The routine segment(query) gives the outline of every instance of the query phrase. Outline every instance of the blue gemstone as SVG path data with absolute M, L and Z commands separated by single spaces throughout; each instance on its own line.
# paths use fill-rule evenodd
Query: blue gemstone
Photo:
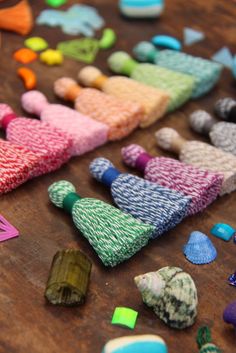
M 228 279 L 229 284 L 236 287 L 236 271 L 234 274 L 230 275 L 230 277 Z
M 229 225 L 228 224 L 218 223 L 220 224 L 215 224 L 211 230 L 211 234 L 217 237 L 226 241 L 229 241 L 234 234 L 235 236 L 236 230 Z

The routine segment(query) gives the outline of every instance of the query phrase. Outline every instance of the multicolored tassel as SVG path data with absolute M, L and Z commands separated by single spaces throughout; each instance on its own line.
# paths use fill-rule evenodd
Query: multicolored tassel
M 236 125 L 232 123 L 226 122 L 219 122 L 214 118 L 210 114 L 203 110 L 197 110 L 190 115 L 190 124 L 194 131 L 204 134 L 209 135 L 212 144 L 221 149 L 232 154 L 236 155 Z
M 72 109 L 59 104 L 50 104 L 42 93 L 38 91 L 31 91 L 23 94 L 21 100 L 23 108 L 29 113 L 40 116 L 41 120 L 63 131 L 72 141 L 73 146 L 72 149 L 72 156 L 81 155 L 98 147 L 106 143 L 108 138 L 108 126 L 89 117 L 81 114 Z
M 182 193 L 187 196 L 191 197 L 191 202 L 188 208 L 188 215 L 192 215 L 203 210 L 216 199 L 220 192 L 223 181 L 223 175 L 218 173 L 202 170 L 171 158 L 161 157 L 153 157 L 149 154 L 148 154 L 144 148 L 138 145 L 133 144 L 126 147 L 122 148 L 122 158 L 126 165 L 133 167 L 144 173 L 144 178 L 149 181 Z
M 135 80 L 151 86 L 155 87 L 164 91 L 170 96 L 170 102 L 168 108 L 169 111 L 172 111 L 178 108 L 186 102 L 192 95 L 195 85 L 195 80 L 193 76 L 188 75 L 169 70 L 165 68 L 150 64 L 141 64 L 132 59 L 127 53 L 123 52 L 116 52 L 110 56 L 108 60 L 108 64 L 110 68 L 113 72 L 129 76 L 130 77 Z
M 48 173 L 60 168 L 65 163 L 66 163 L 71 156 L 72 142 L 69 137 L 59 130 L 44 122 L 17 116 L 7 104 L 0 104 L 0 122 L 1 126 L 6 132 L 6 136 L 7 140 L 26 147 L 37 155 L 39 159 L 38 167 L 33 170 L 33 176 L 37 176 L 46 173 Z
M 202 169 L 219 173 L 224 175 L 224 181 L 221 190 L 221 195 L 229 193 L 236 189 L 236 157 L 229 153 L 223 151 L 217 148 L 202 142 L 198 141 L 188 141 L 178 134 L 176 130 L 169 128 L 163 128 L 156 132 L 156 137 L 158 145 L 162 148 L 166 150 L 175 152 L 179 157 L 180 160 L 186 163 Z
M 108 77 L 102 74 L 100 70 L 92 66 L 89 66 L 84 68 L 80 71 L 78 76 L 80 82 L 84 85 L 88 87 L 92 87 L 97 88 L 123 101 L 131 101 L 142 106 L 144 113 L 140 122 L 140 127 L 144 128 L 149 126 L 162 117 L 166 113 L 167 107 L 169 103 L 170 97 L 168 93 L 145 85 L 137 82 L 131 79 L 119 76 Z
M 102 158 L 96 158 L 90 165 L 90 173 L 98 180 L 110 188 L 113 199 L 115 203 L 121 210 L 146 223 L 154 226 L 156 228 L 151 238 L 155 238 L 174 227 L 186 216 L 190 201 L 190 197 L 185 197 L 183 194 L 155 184 L 133 175 L 120 173 L 109 160 Z
M 38 171 L 41 163 L 41 159 L 39 155 L 31 151 L 25 147 L 0 139 L 0 195 L 11 191 L 19 186 L 35 175 L 35 171 Z
M 51 185 L 48 190 L 50 199 L 55 206 L 62 208 L 71 214 L 75 225 L 87 239 L 99 256 L 105 266 L 115 266 L 131 257 L 144 246 L 148 243 L 149 238 L 154 231 L 154 227 L 146 224 L 134 219 L 133 217 L 122 212 L 116 208 L 106 203 L 96 199 L 90 198 L 82 198 L 77 194 L 74 185 L 67 181 L 59 181 Z
M 75 109 L 81 113 L 89 116 L 93 119 L 105 124 L 109 127 L 108 136 L 109 140 L 119 140 L 129 135 L 133 130 L 137 128 L 143 115 L 143 109 L 140 104 L 120 100 L 91 88 L 82 88 L 72 79 L 65 77 L 55 81 L 54 88 L 54 92 L 62 99 L 75 102 Z
M 142 62 L 149 62 L 171 70 L 176 71 L 193 76 L 195 80 L 195 84 L 194 89 L 192 93 L 192 98 L 199 98 L 207 93 L 215 86 L 219 79 L 222 71 L 223 66 L 221 64 L 208 60 L 199 57 L 195 57 L 191 55 L 181 52 L 174 50 L 158 50 L 152 43 L 148 42 L 141 42 L 136 45 L 133 51 L 136 59 Z

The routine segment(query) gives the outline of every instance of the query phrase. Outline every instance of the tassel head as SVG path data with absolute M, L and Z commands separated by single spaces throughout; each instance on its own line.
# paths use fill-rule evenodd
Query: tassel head
M 131 144 L 131 145 L 122 148 L 121 152 L 122 156 L 122 158 L 125 164 L 132 167 L 135 167 L 137 159 L 141 156 L 140 155 L 146 152 L 144 148 L 139 145 L 135 144 Z
M 76 190 L 73 184 L 67 181 L 63 180 L 61 180 L 61 181 L 53 183 L 48 189 L 49 198 L 52 203 L 56 206 L 60 208 L 64 208 L 64 202 L 66 198 L 68 195 L 77 193 L 76 192 Z
M 86 66 L 79 72 L 78 77 L 79 80 L 84 86 L 89 87 L 93 87 L 95 82 L 102 76 L 102 72 L 97 68 L 93 66 Z
M 132 59 L 129 54 L 128 54 L 124 52 L 120 51 L 112 54 L 108 59 L 108 64 L 110 69 L 114 72 L 119 74 L 123 74 L 129 76 L 132 74 L 133 69 L 137 64 L 137 62 Z
M 216 103 L 214 108 L 216 115 L 220 118 L 224 120 L 233 121 L 233 116 L 232 119 L 229 119 L 229 117 L 231 110 L 236 108 L 236 100 L 230 97 L 226 97 L 226 98 L 219 99 Z M 236 122 L 236 113 L 234 114 L 235 118 L 234 122 Z
M 136 59 L 142 62 L 148 62 L 155 63 L 156 59 L 158 55 L 158 51 L 152 43 L 145 41 L 139 43 L 134 47 L 133 52 Z
M 92 176 L 99 181 L 102 182 L 107 185 L 110 186 L 112 183 L 120 173 L 108 159 L 102 158 L 95 158 L 91 163 L 89 168 Z
M 172 145 L 175 140 L 180 138 L 180 136 L 177 131 L 171 128 L 162 128 L 155 133 L 155 135 L 157 142 L 158 146 L 159 146 L 165 150 L 171 151 L 172 149 Z
M 36 114 L 34 115 L 40 116 L 42 112 L 48 105 L 49 104 L 46 97 L 45 98 L 44 94 L 38 91 L 34 90 L 33 90 L 23 94 L 21 98 L 21 102 L 23 109 L 27 112 L 31 114 Z
M 191 128 L 195 131 L 201 134 L 209 134 L 210 131 L 213 126 L 216 122 L 216 121 L 210 114 L 203 110 L 195 110 L 190 116 L 189 120 Z
M 4 122 L 6 118 L 7 120 L 7 117 L 13 116 L 15 115 L 13 111 L 9 105 L 3 103 L 1 104 L 0 105 L 0 126 L 4 128 L 6 128 L 7 125 Z
M 59 79 L 57 79 L 54 83 L 54 93 L 59 97 L 63 99 L 74 101 L 77 97 L 77 91 L 79 94 L 80 88 L 76 81 L 68 77 L 63 77 Z

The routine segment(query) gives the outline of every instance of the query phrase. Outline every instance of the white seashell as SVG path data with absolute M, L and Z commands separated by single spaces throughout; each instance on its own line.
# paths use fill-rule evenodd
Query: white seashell
M 159 318 L 165 322 L 168 325 L 175 328 L 182 329 L 191 326 L 194 322 L 197 315 L 197 307 L 198 303 L 197 290 L 193 280 L 190 275 L 185 272 L 181 269 L 176 267 L 164 267 L 158 271 L 149 273 L 135 277 L 135 282 L 140 292 L 141 292 L 144 303 L 151 307 Z

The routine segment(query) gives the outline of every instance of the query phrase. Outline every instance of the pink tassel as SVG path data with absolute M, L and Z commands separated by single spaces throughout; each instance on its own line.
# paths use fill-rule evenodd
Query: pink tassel
M 29 179 L 35 174 L 35 170 L 38 170 L 40 163 L 40 158 L 38 155 L 24 147 L 16 145 L 12 143 L 0 139 L 0 195 L 11 191 Z
M 72 109 L 59 104 L 49 104 L 45 96 L 40 91 L 30 91 L 23 94 L 21 99 L 23 108 L 28 112 L 35 115 L 40 116 L 42 121 L 48 123 L 56 128 L 59 128 L 71 138 L 73 144 L 72 155 L 81 155 L 98 147 L 106 143 L 108 138 L 108 125 L 94 120 L 87 116 L 81 114 Z
M 6 136 L 7 140 L 19 145 L 27 147 L 31 151 L 35 153 L 39 158 L 40 163 L 37 168 L 34 169 L 32 176 L 36 176 L 53 171 L 61 167 L 61 165 L 68 161 L 71 155 L 72 141 L 63 133 L 59 130 L 46 123 L 35 120 L 22 117 L 17 117 L 9 106 L 5 104 L 0 104 L 0 124 L 6 131 Z

